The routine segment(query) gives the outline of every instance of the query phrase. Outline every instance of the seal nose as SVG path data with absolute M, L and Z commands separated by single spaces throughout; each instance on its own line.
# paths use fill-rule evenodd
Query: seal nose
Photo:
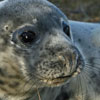
M 70 54 L 66 53 L 62 55 L 58 55 L 58 57 L 59 61 L 63 62 L 63 68 L 62 69 L 64 73 L 64 77 L 65 76 L 69 75 L 73 73 L 77 67 L 78 59 L 78 55 L 74 52 L 73 52 L 68 53 Z

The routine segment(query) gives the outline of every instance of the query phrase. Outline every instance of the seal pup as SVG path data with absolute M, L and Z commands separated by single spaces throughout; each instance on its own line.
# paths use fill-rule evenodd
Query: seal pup
M 99 84 L 99 60 L 100 62 L 99 55 L 99 46 L 100 40 L 97 41 L 100 34 L 99 29 L 99 24 L 92 24 L 77 22 L 69 21 L 66 17 L 56 6 L 45 0 L 5 0 L 0 2 L 0 60 L 0 99 L 3 100 L 61 100 L 99 100 L 99 89 L 100 91 Z

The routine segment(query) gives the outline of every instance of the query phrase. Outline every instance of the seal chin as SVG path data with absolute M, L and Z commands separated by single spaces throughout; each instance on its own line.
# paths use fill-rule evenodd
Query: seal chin
M 46 86 L 54 87 L 63 85 L 68 82 L 69 82 L 69 81 L 72 77 L 76 77 L 79 73 L 80 75 L 81 70 L 80 67 L 78 67 L 75 72 L 74 71 L 71 75 L 58 77 L 53 79 L 46 79 L 40 80 L 44 83 L 48 85 Z

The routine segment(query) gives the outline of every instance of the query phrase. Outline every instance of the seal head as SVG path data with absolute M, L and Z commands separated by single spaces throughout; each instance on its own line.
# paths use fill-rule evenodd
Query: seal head
M 68 21 L 68 20 L 64 14 L 57 8 L 46 0 L 7 0 L 0 9 L 0 40 L 2 40 L 2 42 L 0 42 L 0 47 L 2 49 L 0 52 L 3 52 L 9 50 L 9 56 L 6 58 L 11 60 L 16 59 L 16 63 L 19 65 L 18 67 L 22 72 L 25 78 L 26 78 L 35 84 L 33 85 L 38 87 L 53 86 L 58 86 L 68 82 L 68 81 L 78 69 L 84 65 L 83 59 L 79 51 L 75 46 L 71 38 L 71 34 L 70 27 Z M 2 45 L 6 44 L 5 45 L 7 46 L 2 48 Z

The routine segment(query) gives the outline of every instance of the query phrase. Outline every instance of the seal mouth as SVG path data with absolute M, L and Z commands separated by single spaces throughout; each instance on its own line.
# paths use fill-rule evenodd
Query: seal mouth
M 79 73 L 80 75 L 81 69 L 79 68 L 77 68 L 76 71 L 74 71 L 71 75 L 63 76 L 51 79 L 45 79 L 41 81 L 43 82 L 49 86 L 59 86 L 65 84 L 63 83 L 67 83 L 68 79 L 73 78 L 71 77 L 76 77 Z

